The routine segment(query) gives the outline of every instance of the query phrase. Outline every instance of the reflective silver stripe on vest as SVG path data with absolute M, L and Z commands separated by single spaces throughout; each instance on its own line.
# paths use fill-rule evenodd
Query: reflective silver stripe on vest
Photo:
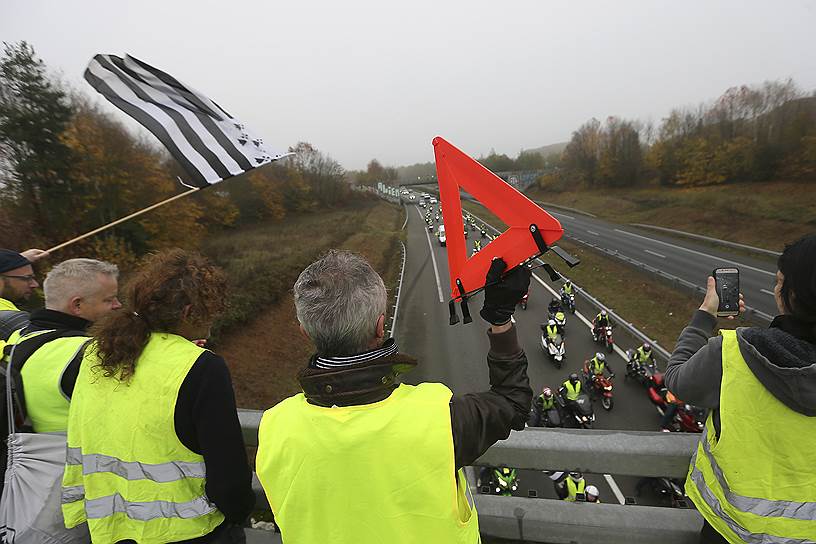
M 62 487 L 61 503 L 66 504 L 74 502 L 81 500 L 85 498 L 85 493 L 84 486 L 80 485 L 81 486 L 67 487 Z
M 116 494 L 85 501 L 85 512 L 88 519 L 99 519 L 111 516 L 117 513 L 124 513 L 128 518 L 140 521 L 148 521 L 159 518 L 176 518 L 189 519 L 199 517 L 218 510 L 216 506 L 208 501 L 206 497 L 201 497 L 188 502 L 180 503 L 165 501 L 129 502 L 117 493 Z
M 82 457 L 81 448 L 67 447 L 66 456 L 66 465 L 82 465 Z
M 813 544 L 813 540 L 805 540 L 766 534 L 752 533 L 747 530 L 732 519 L 722 508 L 718 499 L 708 487 L 705 482 L 703 475 L 696 466 L 692 469 L 691 478 L 706 503 L 723 522 L 725 522 L 732 531 L 747 544 Z M 692 461 L 692 465 L 696 459 L 696 454 Z
M 702 435 L 701 441 L 705 454 L 722 489 L 729 504 L 740 511 L 766 517 L 776 517 L 810 521 L 816 519 L 816 502 L 802 502 L 762 499 L 743 496 L 731 491 L 726 481 L 724 474 L 710 450 L 710 446 L 707 438 L 708 430 L 706 426 Z
M 66 465 L 82 465 L 84 475 L 99 473 L 112 473 L 128 480 L 150 480 L 160 483 L 168 483 L 190 478 L 206 478 L 205 462 L 186 462 L 174 461 L 158 464 L 150 464 L 138 462 L 129 462 L 120 460 L 114 457 L 100 454 L 91 454 L 83 455 L 80 448 L 72 448 L 68 447 L 66 457 Z

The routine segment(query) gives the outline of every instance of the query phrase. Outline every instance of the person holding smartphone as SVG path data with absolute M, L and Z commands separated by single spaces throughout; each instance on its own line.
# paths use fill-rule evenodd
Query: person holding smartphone
M 727 296 L 728 289 L 709 277 L 705 299 L 687 327 L 681 333 L 665 374 L 665 383 L 670 391 L 687 402 L 710 410 L 700 442 L 692 459 L 684 489 L 705 519 L 700 543 L 785 542 L 816 542 L 816 233 L 789 244 L 779 258 L 774 293 L 779 313 L 768 328 L 748 327 L 720 331 L 712 337 L 717 315 L 745 311 L 741 293 L 732 299 L 727 310 L 717 291 Z

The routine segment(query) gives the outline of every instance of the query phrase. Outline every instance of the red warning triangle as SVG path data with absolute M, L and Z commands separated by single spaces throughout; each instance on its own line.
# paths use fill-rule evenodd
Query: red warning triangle
M 500 257 L 504 259 L 509 269 L 542 252 L 531 233 L 531 226 L 535 225 L 547 246 L 551 246 L 563 236 L 563 229 L 557 220 L 517 190 L 476 161 L 442 138 L 436 136 L 433 141 L 436 166 L 446 238 L 451 290 L 451 297 L 456 300 L 461 294 L 459 284 L 466 294 L 482 287 L 493 257 Z M 510 227 L 469 259 L 465 237 L 459 188 L 463 189 Z

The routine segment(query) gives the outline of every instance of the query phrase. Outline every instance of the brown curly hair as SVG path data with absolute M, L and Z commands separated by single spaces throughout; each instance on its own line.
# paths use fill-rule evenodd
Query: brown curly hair
M 183 314 L 186 307 L 191 306 L 185 320 L 197 324 L 209 323 L 226 308 L 226 278 L 223 272 L 198 253 L 179 249 L 170 249 L 151 255 L 129 281 L 125 289 L 125 307 L 109 314 L 94 324 L 90 332 L 94 339 L 93 348 L 105 377 L 115 377 L 124 382 L 134 374 L 137 361 L 147 343 L 151 332 L 175 332 L 185 318 Z

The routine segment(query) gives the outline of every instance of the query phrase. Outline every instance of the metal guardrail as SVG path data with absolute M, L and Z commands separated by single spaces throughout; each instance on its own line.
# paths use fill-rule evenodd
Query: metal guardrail
M 403 281 L 407 251 L 404 243 L 400 240 L 400 244 L 402 249 L 402 259 L 401 270 L 396 290 L 395 299 L 395 303 L 393 312 L 388 329 L 389 338 L 394 338 L 395 329 L 399 310 L 401 288 Z
M 533 542 L 588 544 L 592 543 L 651 544 L 658 541 L 662 544 L 696 544 L 703 520 L 696 510 L 612 504 L 594 504 L 568 503 L 556 500 L 493 496 L 476 494 L 475 499 L 482 534 L 504 538 L 522 539 Z M 648 477 L 664 476 L 678 478 L 684 477 L 699 435 L 649 432 L 529 428 L 520 432 L 511 432 L 509 438 L 494 445 L 475 464 L 489 466 L 510 466 L 533 470 L 580 470 L 587 473 L 608 473 Z M 238 414 L 247 446 L 257 446 L 257 431 L 262 412 L 255 410 L 239 410 Z M 256 477 L 253 487 L 256 492 L 256 508 L 270 509 Z

